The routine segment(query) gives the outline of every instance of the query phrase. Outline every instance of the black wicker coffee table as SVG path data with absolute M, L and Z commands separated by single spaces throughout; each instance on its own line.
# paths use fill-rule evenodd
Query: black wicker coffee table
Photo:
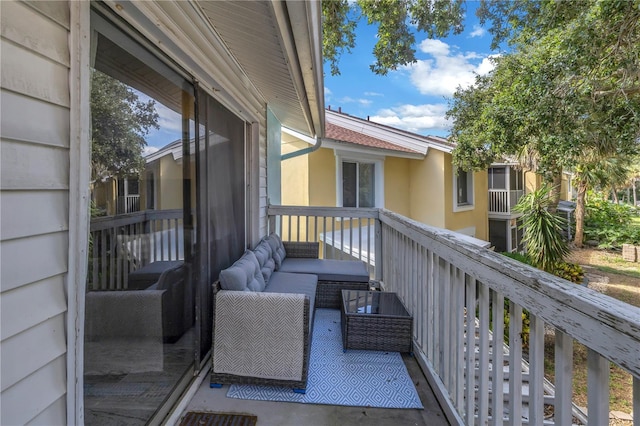
M 343 349 L 357 349 L 404 352 L 412 352 L 412 333 L 413 319 L 395 293 L 375 291 L 349 290 L 342 290 L 341 322 L 343 345 Z

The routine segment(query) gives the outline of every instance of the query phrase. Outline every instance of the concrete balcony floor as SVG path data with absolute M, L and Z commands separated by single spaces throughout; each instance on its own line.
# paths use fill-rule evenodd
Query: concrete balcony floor
M 403 359 L 425 409 L 396 409 L 356 407 L 247 400 L 226 397 L 229 386 L 225 385 L 220 389 L 210 389 L 208 375 L 189 402 L 184 412 L 194 411 L 249 414 L 256 415 L 258 419 L 257 426 L 302 426 L 349 425 L 383 426 L 398 425 L 423 425 L 436 426 L 449 424 L 433 392 L 416 360 L 408 355 L 403 355 Z

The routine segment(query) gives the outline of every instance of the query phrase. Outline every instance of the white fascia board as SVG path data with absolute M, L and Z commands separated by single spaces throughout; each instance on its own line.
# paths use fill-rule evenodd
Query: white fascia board
M 386 127 L 382 127 L 379 123 L 358 119 L 339 113 L 332 111 L 326 111 L 326 118 L 328 122 L 332 123 L 344 128 L 383 140 L 422 153 L 426 155 L 428 148 L 432 148 L 449 153 L 453 150 L 453 147 L 433 141 L 425 140 L 427 137 L 419 135 L 413 136 L 402 131 Z
M 294 137 L 311 145 L 315 145 L 317 142 L 317 140 L 313 138 L 299 132 L 295 130 L 282 126 L 281 129 L 282 132 Z
M 295 44 L 296 54 L 300 68 L 296 70 L 301 77 L 304 86 L 299 94 L 302 100 L 307 103 L 305 110 L 310 112 L 310 118 L 314 131 L 310 136 L 324 138 L 325 126 L 324 87 L 324 77 L 322 51 L 322 13 L 320 0 L 305 1 L 293 0 L 287 0 L 286 5 L 289 18 L 291 31 Z
M 426 154 L 405 152 L 395 151 L 380 148 L 368 147 L 346 142 L 342 142 L 325 138 L 322 146 L 325 148 L 333 149 L 334 151 L 343 153 L 348 152 L 356 155 L 360 155 L 364 157 L 368 156 L 405 158 L 421 160 L 425 158 Z

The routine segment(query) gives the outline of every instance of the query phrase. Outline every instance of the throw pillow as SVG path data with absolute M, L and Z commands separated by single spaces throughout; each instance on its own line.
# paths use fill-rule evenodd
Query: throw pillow
M 280 267 L 286 256 L 286 252 L 283 245 L 282 241 L 279 236 L 275 233 L 271 233 L 267 238 L 267 240 L 273 252 L 273 258 L 275 262 L 275 269 L 279 270 Z
M 263 291 L 266 285 L 261 270 L 258 260 L 252 251 L 247 250 L 243 256 L 230 267 L 220 272 L 220 279 L 221 287 L 226 290 L 245 291 L 252 291 L 259 292 Z

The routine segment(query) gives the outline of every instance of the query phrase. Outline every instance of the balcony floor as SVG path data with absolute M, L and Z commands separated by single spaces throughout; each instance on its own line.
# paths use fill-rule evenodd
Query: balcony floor
M 416 360 L 408 355 L 403 355 L 403 359 L 425 409 L 392 409 L 325 405 L 246 400 L 225 397 L 229 387 L 227 384 L 220 389 L 210 389 L 208 375 L 186 407 L 185 412 L 194 411 L 252 414 L 258 416 L 258 425 L 263 426 L 307 425 L 311 426 L 338 425 L 365 425 L 369 426 L 408 425 L 423 425 L 436 426 L 449 424 L 434 394 Z

